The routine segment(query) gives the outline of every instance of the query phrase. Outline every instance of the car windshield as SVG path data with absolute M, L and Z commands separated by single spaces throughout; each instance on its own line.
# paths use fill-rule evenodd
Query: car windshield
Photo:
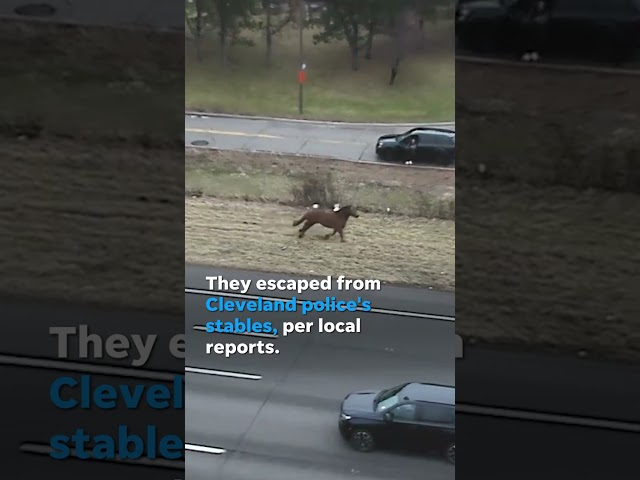
M 395 405 L 398 401 L 399 400 L 397 395 L 394 395 L 378 402 L 376 407 L 376 411 L 378 412 L 383 411 Z
M 375 406 L 377 411 L 379 411 L 389 407 L 389 406 L 393 405 L 398 401 L 397 394 L 404 388 L 406 384 L 403 384 L 381 392 L 378 394 L 374 401 Z M 380 405 L 384 405 L 384 408 L 380 408 Z

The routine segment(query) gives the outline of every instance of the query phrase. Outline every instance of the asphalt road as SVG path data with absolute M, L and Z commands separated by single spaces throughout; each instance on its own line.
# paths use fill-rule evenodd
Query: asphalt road
M 461 478 L 497 479 L 510 478 L 537 479 L 548 473 L 562 473 L 563 479 L 636 479 L 636 453 L 640 447 L 640 389 L 640 368 L 574 358 L 469 346 L 455 367 L 458 408 L 458 450 L 460 461 L 455 470 L 436 458 L 420 458 L 385 452 L 357 456 L 335 436 L 337 405 L 345 392 L 419 375 L 428 380 L 454 383 L 448 339 L 454 322 L 368 313 L 360 336 L 301 336 L 280 340 L 281 355 L 266 357 L 211 358 L 196 348 L 206 334 L 191 327 L 204 322 L 210 314 L 203 311 L 203 295 L 187 294 L 190 356 L 185 364 L 258 375 L 252 379 L 187 373 L 187 413 L 168 411 L 61 412 L 51 407 L 47 393 L 50 380 L 66 372 L 74 376 L 91 368 L 96 378 L 114 383 L 166 382 L 184 370 L 183 362 L 167 355 L 166 342 L 186 326 L 181 318 L 21 300 L 1 300 L 0 314 L 9 326 L 0 337 L 0 369 L 6 394 L 0 398 L 3 414 L 0 459 L 5 468 L 18 469 L 24 478 L 36 478 L 43 470 L 72 479 L 125 477 L 171 479 L 183 478 L 183 462 L 137 466 L 77 461 L 57 462 L 42 454 L 20 450 L 26 445 L 46 446 L 50 436 L 83 426 L 93 432 L 109 432 L 117 422 L 139 427 L 149 422 L 177 432 L 186 431 L 189 479 L 292 478 L 336 479 L 349 478 L 400 478 L 393 469 L 407 478 L 451 478 L 454 471 Z M 78 356 L 76 349 L 63 367 L 55 363 L 56 345 L 47 331 L 50 325 L 76 325 L 88 323 L 93 333 L 158 334 L 157 347 L 146 366 L 134 370 L 127 360 L 104 359 L 74 363 Z M 371 296 L 374 308 L 399 308 L 413 295 L 411 310 L 446 315 L 453 309 L 454 295 L 389 287 Z M 187 265 L 185 287 L 198 289 L 204 286 L 203 274 L 214 270 Z M 256 278 L 262 274 L 215 268 L 216 273 L 235 278 Z M 227 452 L 199 453 L 193 449 L 206 442 Z M 429 348 L 414 349 L 419 342 Z
M 0 4 L 0 18 L 17 19 L 35 19 L 53 22 L 89 26 L 106 26 L 142 28 L 158 30 L 184 30 L 184 3 L 173 0 L 111 0 L 107 2 L 100 0 L 55 0 L 39 1 L 17 0 L 3 0 Z M 30 4 L 36 6 L 26 9 L 31 15 L 20 14 L 20 8 Z
M 210 334 L 196 329 L 212 319 L 233 320 L 236 315 L 228 314 L 220 317 L 206 310 L 204 301 L 212 295 L 193 291 L 186 295 L 187 366 L 201 370 L 197 372 L 187 371 L 186 414 L 185 426 L 187 443 L 225 449 L 223 455 L 189 452 L 187 458 L 187 475 L 190 480 L 217 478 L 235 480 L 250 478 L 293 480 L 304 477 L 322 480 L 358 477 L 371 480 L 393 478 L 422 479 L 426 473 L 431 479 L 454 479 L 455 469 L 437 456 L 421 457 L 392 452 L 357 453 L 341 440 L 337 428 L 340 401 L 350 392 L 359 389 L 382 388 L 413 380 L 454 385 L 454 322 L 450 320 L 426 320 L 420 317 L 377 313 L 356 314 L 350 313 L 328 314 L 323 316 L 326 320 L 349 321 L 358 316 L 362 317 L 362 332 L 358 334 L 324 334 L 315 332 L 272 339 L 229 334 Z M 206 342 L 238 343 L 239 342 L 273 341 L 280 353 L 276 355 L 237 355 L 227 358 L 213 354 L 207 355 L 205 349 Z M 302 317 L 299 313 L 263 314 L 251 316 L 259 321 L 272 321 L 279 329 L 284 321 L 317 320 L 317 315 Z M 187 267 L 187 285 L 194 290 L 205 287 L 203 274 L 213 270 Z M 387 296 L 359 292 L 377 308 L 398 306 Z M 273 278 L 272 275 L 214 269 L 228 278 Z M 413 307 L 418 311 L 424 311 L 430 301 L 426 297 Z M 442 311 L 445 303 L 440 295 L 434 294 Z M 328 296 L 325 292 L 315 292 L 314 298 Z M 240 378 L 224 377 L 237 374 Z
M 189 113 L 185 118 L 185 145 L 196 145 L 203 140 L 208 143 L 201 146 L 225 150 L 256 151 L 296 155 L 307 155 L 356 161 L 378 161 L 374 151 L 378 137 L 384 134 L 404 132 L 417 125 L 411 124 L 385 125 L 313 122 L 279 119 L 268 119 L 227 116 L 205 116 Z M 455 123 L 440 124 L 425 123 L 424 126 L 436 126 L 455 129 Z
M 246 478 L 261 473 L 266 478 L 296 478 L 310 469 L 316 479 L 346 478 L 356 472 L 363 478 L 449 478 L 448 466 L 435 458 L 419 459 L 385 451 L 367 455 L 365 459 L 342 444 L 334 429 L 340 399 L 351 390 L 395 384 L 411 377 L 454 385 L 450 359 L 454 321 L 367 314 L 361 335 L 308 335 L 276 340 L 282 353 L 276 356 L 226 358 L 205 355 L 202 347 L 191 347 L 186 365 L 250 375 L 253 380 L 187 372 L 187 403 L 186 432 L 188 441 L 226 449 L 222 455 L 189 452 L 187 467 L 189 478 L 201 479 L 214 469 L 223 478 Z M 567 357 L 468 346 L 462 359 L 456 361 L 459 444 L 463 460 L 455 470 L 462 478 L 539 478 L 541 474 L 562 470 L 564 478 L 601 478 L 604 473 L 615 473 L 616 478 L 632 479 L 635 449 L 639 448 L 640 416 L 638 412 L 640 368 Z M 225 278 L 254 279 L 265 276 L 261 273 L 189 265 L 186 269 L 188 338 L 189 345 L 202 346 L 211 335 L 193 328 L 212 318 L 204 307 L 205 275 L 220 274 Z M 453 315 L 455 298 L 452 294 L 388 286 L 370 296 L 373 308 Z M 314 300 L 326 294 L 315 292 L 297 296 Z M 228 341 L 247 341 L 228 335 Z M 269 278 L 286 278 L 270 274 Z

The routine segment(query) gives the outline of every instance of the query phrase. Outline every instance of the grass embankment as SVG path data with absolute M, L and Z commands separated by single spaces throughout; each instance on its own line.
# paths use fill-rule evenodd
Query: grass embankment
M 640 269 L 640 231 L 640 203 L 637 193 L 640 138 L 636 133 L 640 118 L 634 108 L 640 101 L 635 78 L 564 73 L 515 69 L 475 66 L 458 64 L 457 130 L 459 141 L 457 175 L 459 184 L 456 237 L 459 274 L 457 281 L 457 333 L 474 337 L 483 342 L 533 349 L 550 349 L 566 352 L 584 351 L 595 357 L 640 360 L 640 336 L 636 327 L 640 312 L 636 298 L 637 273 Z M 478 165 L 486 166 L 483 175 L 478 170 Z
M 390 282 L 450 290 L 455 286 L 454 266 L 455 228 L 454 221 L 453 172 L 363 165 L 328 160 L 324 161 L 256 154 L 187 150 L 185 188 L 186 260 L 190 262 L 296 274 L 334 275 L 340 274 L 358 278 L 377 278 Z M 291 225 L 313 202 L 313 197 L 330 206 L 335 202 L 357 205 L 362 216 L 350 219 L 345 232 L 347 242 L 341 243 L 338 236 L 324 241 L 327 230 L 320 226 L 311 227 L 304 239 L 297 239 L 297 229 Z M 332 171 L 330 188 L 317 189 L 313 182 L 316 178 L 325 178 L 328 170 Z
M 183 122 L 181 45 L 175 35 L 0 21 L 0 35 L 3 45 L 3 73 L 0 86 L 6 93 L 0 115 L 0 139 L 6 160 L 0 182 L 4 198 L 0 221 L 5 233 L 0 240 L 0 270 L 4 273 L 0 282 L 0 295 L 68 301 L 118 307 L 181 313 L 183 309 L 182 282 L 167 286 L 167 280 L 183 269 L 181 220 L 183 213 L 183 189 L 174 180 L 182 175 L 183 139 L 177 136 Z
M 451 23 L 439 25 L 428 25 L 423 49 L 409 54 L 401 64 L 395 86 L 389 86 L 390 68 L 393 58 L 392 42 L 383 36 L 375 40 L 372 60 L 362 59 L 359 71 L 351 70 L 349 51 L 346 42 L 313 45 L 312 38 L 314 30 L 307 30 L 304 35 L 305 61 L 307 65 L 307 81 L 304 88 L 304 113 L 301 118 L 345 121 L 408 122 L 451 121 L 454 117 L 455 76 L 453 43 L 454 35 Z M 224 69 L 219 63 L 216 39 L 207 37 L 204 43 L 204 60 L 197 62 L 193 44 L 188 39 L 186 47 L 185 87 L 187 108 L 215 112 L 292 117 L 299 117 L 297 73 L 299 63 L 298 30 L 286 27 L 274 40 L 271 68 L 266 67 L 264 42 L 259 33 L 246 34 L 255 42 L 255 46 L 234 46 L 229 63 Z

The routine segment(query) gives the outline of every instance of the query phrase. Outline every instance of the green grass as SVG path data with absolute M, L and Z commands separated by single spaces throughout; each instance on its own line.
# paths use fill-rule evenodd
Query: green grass
M 307 79 L 304 89 L 304 118 L 329 120 L 395 122 L 451 121 L 454 117 L 455 70 L 453 49 L 449 45 L 453 40 L 453 30 L 447 24 L 443 26 L 432 26 L 433 32 L 427 39 L 425 49 L 413 52 L 402 62 L 395 86 L 388 86 L 392 56 L 390 41 L 383 37 L 376 38 L 372 60 L 362 59 L 360 71 L 351 70 L 349 51 L 345 42 L 312 45 L 313 30 L 305 32 L 304 44 Z M 266 67 L 264 41 L 257 32 L 251 36 L 256 46 L 233 46 L 230 63 L 224 68 L 220 66 L 215 38 L 209 36 L 205 41 L 205 59 L 201 62 L 196 61 L 194 45 L 187 39 L 185 91 L 187 108 L 227 113 L 298 117 L 298 98 L 297 69 L 299 63 L 297 31 L 286 28 L 274 41 L 272 67 Z

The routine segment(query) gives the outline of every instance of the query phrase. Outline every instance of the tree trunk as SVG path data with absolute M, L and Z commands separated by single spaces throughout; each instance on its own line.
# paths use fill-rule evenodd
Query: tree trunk
M 267 2 L 266 25 L 266 65 L 268 68 L 271 66 L 272 50 L 272 37 L 271 14 L 271 10 Z
M 227 40 L 227 29 L 225 24 L 221 24 L 219 33 L 220 49 L 220 63 L 222 67 L 226 66 L 227 60 L 226 42 Z
M 202 0 L 196 0 L 196 28 L 195 41 L 196 57 L 198 62 L 202 62 L 202 52 L 201 48 L 202 36 Z
M 351 57 L 352 69 L 355 71 L 359 70 L 359 46 L 358 25 L 356 24 L 352 26 L 351 34 L 348 38 L 350 48 L 351 52 Z
M 371 22 L 368 27 L 367 39 L 366 44 L 365 59 L 369 60 L 372 59 L 372 53 L 373 41 L 374 37 L 375 25 Z

